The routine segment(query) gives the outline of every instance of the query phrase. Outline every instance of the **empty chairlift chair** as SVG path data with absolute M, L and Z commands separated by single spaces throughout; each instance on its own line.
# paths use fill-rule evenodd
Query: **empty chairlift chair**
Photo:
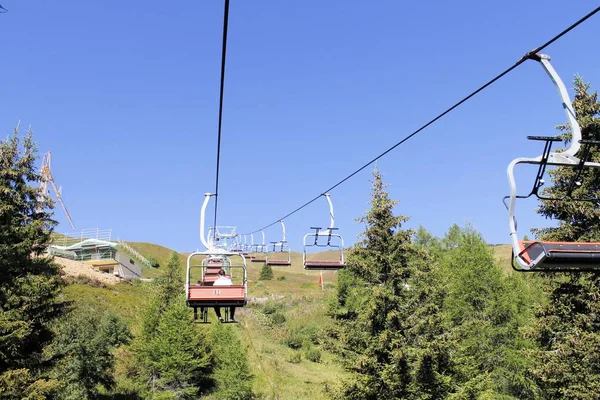
M 266 254 L 265 261 L 265 265 L 276 266 L 291 266 L 291 249 L 286 240 L 285 224 L 282 219 L 280 222 L 282 227 L 283 234 L 281 242 L 271 242 L 272 247 L 269 248 Z
M 320 227 L 310 227 L 316 232 L 304 235 L 303 243 L 304 247 L 303 252 L 303 261 L 304 269 L 309 270 L 338 270 L 345 267 L 345 263 L 343 245 L 343 237 L 339 234 L 333 232 L 339 229 L 334 227 L 334 214 L 332 202 L 329 194 L 323 194 L 326 198 L 329 204 L 330 216 L 330 227 L 324 230 Z M 319 257 L 312 256 L 306 251 L 312 247 L 322 248 L 325 252 L 321 252 Z M 333 250 L 333 253 L 328 252 L 325 250 Z M 332 255 L 331 259 L 328 255 Z
M 550 64 L 548 56 L 540 54 L 529 54 L 528 58 L 539 62 L 557 87 L 571 128 L 572 136 L 569 148 L 558 151 L 551 151 L 552 143 L 564 140 L 559 137 L 550 137 L 528 136 L 529 140 L 544 142 L 544 150 L 542 155 L 534 158 L 517 158 L 510 163 L 507 170 L 510 191 L 510 195 L 504 198 L 504 202 L 508 210 L 508 218 L 512 247 L 512 264 L 514 269 L 518 271 L 573 271 L 600 270 L 600 243 L 541 241 L 523 241 L 518 238 L 515 211 L 516 199 L 528 198 L 533 195 L 542 200 L 561 201 L 567 199 L 582 202 L 593 202 L 598 205 L 598 197 L 585 197 L 577 194 L 584 171 L 588 171 L 592 168 L 600 168 L 600 163 L 587 161 L 593 146 L 598 146 L 600 142 L 592 140 L 582 140 L 581 131 L 571 102 L 567 91 L 560 77 Z M 569 182 L 564 186 L 564 196 L 560 198 L 544 196 L 540 189 L 544 183 L 543 176 L 547 166 L 573 169 L 572 176 Z M 517 195 L 517 191 L 514 174 L 514 167 L 520 163 L 539 165 L 538 171 L 531 192 L 527 195 Z
M 231 250 L 233 252 L 238 253 L 242 253 L 242 245 L 240 239 L 240 238 L 237 234 L 232 245 Z
M 242 253 L 240 253 L 244 256 L 248 256 L 249 255 L 248 250 L 249 252 L 249 246 L 247 243 L 247 239 L 246 235 L 243 235 L 244 241 L 243 245 L 241 246 L 242 248 Z
M 254 253 L 254 257 L 251 258 L 251 262 L 261 263 L 265 263 L 266 261 L 266 253 L 265 236 L 264 231 L 261 231 L 262 235 L 262 244 L 259 244 L 255 245 Z
M 201 241 L 206 248 L 203 252 L 194 252 L 189 255 L 187 260 L 185 289 L 186 293 L 186 304 L 194 309 L 194 318 L 198 319 L 198 309 L 200 312 L 202 321 L 207 322 L 208 309 L 214 307 L 225 307 L 226 314 L 229 306 L 242 307 L 247 304 L 247 276 L 246 261 L 243 255 L 239 253 L 225 250 L 214 245 L 212 240 L 205 238 L 204 231 L 205 210 L 212 194 L 207 193 L 201 210 L 200 237 Z M 215 286 L 214 284 L 218 277 L 218 273 L 223 268 L 231 279 L 233 285 L 225 286 Z M 198 258 L 202 259 L 201 264 L 194 264 Z M 233 274 L 237 270 L 241 270 L 240 276 Z M 200 274 L 194 272 L 201 270 Z
M 254 244 L 254 240 L 253 233 L 250 233 L 251 238 L 251 242 L 248 248 L 248 252 L 245 253 L 247 254 L 244 254 L 245 257 L 250 259 L 252 261 L 255 257 L 255 253 L 256 245 Z

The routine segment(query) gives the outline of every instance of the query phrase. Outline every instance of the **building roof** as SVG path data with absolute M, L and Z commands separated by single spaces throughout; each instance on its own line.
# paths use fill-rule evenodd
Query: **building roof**
M 52 247 L 62 250 L 70 251 L 100 247 L 110 247 L 115 248 L 117 247 L 117 243 L 110 242 L 102 240 L 96 239 L 87 239 L 83 241 L 69 246 L 62 246 L 52 245 Z
M 96 266 L 112 266 L 120 264 L 116 260 L 112 259 L 102 259 L 100 260 L 92 260 L 84 261 L 84 265 L 85 264 Z

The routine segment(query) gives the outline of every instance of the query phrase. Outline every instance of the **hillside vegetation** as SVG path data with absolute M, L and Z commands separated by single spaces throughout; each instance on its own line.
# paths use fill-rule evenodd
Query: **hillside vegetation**
M 325 290 L 321 290 L 318 271 L 307 271 L 302 268 L 302 254 L 292 252 L 292 267 L 273 267 L 274 279 L 267 281 L 259 281 L 260 270 L 264 264 L 248 262 L 249 306 L 237 313 L 239 325 L 228 324 L 226 329 L 232 329 L 241 340 L 248 355 L 253 379 L 253 390 L 256 395 L 283 399 L 314 398 L 325 398 L 326 389 L 336 385 L 345 373 L 333 355 L 319 345 L 323 342 L 324 330 L 331 322 L 326 314 L 328 297 L 333 291 L 336 273 L 331 271 L 324 271 Z M 148 300 L 148 288 L 152 283 L 136 281 L 107 285 L 97 284 L 90 280 L 71 283 L 65 290 L 65 298 L 77 304 L 86 304 L 99 311 L 108 310 L 120 316 L 131 328 L 140 323 L 140 316 Z M 147 243 L 141 244 L 129 242 L 133 247 L 144 255 L 151 255 L 161 261 L 161 266 L 154 271 L 155 278 L 162 274 L 171 250 L 164 247 Z M 184 272 L 186 254 L 179 254 L 181 277 Z M 212 325 L 218 323 L 212 309 L 208 316 Z M 319 357 L 318 362 L 307 359 L 307 352 L 312 349 L 312 358 Z M 211 327 L 198 323 L 198 329 L 206 331 Z
M 303 398 L 326 399 L 348 374 L 337 357 L 328 346 L 328 332 L 334 323 L 327 315 L 331 296 L 335 294 L 335 286 L 338 273 L 333 271 L 323 271 L 324 291 L 319 284 L 320 272 L 304 270 L 302 266 L 302 253 L 292 252 L 292 267 L 273 267 L 273 280 L 259 281 L 260 272 L 264 264 L 248 261 L 249 305 L 237 313 L 239 324 L 226 326 L 239 337 L 247 354 L 253 381 L 253 392 L 259 398 L 269 398 L 292 399 Z M 140 323 L 143 310 L 148 301 L 148 289 L 151 283 L 138 281 L 124 282 L 114 285 L 102 285 L 91 280 L 73 281 L 65 290 L 65 298 L 77 304 L 84 304 L 99 311 L 108 310 L 120 316 L 131 329 Z M 151 276 L 155 278 L 162 275 L 172 250 L 162 246 L 148 243 L 127 242 L 144 255 L 150 255 L 159 260 L 161 266 L 153 270 Z M 510 274 L 514 272 L 510 266 L 510 245 L 490 246 L 499 264 L 506 273 Z M 315 253 L 315 258 L 330 259 L 339 256 L 336 252 Z M 178 254 L 180 275 L 184 276 L 186 254 Z M 218 324 L 214 312 L 209 312 L 210 324 Z M 210 326 L 197 324 L 199 330 L 210 331 Z M 150 269 L 144 268 L 145 277 Z
M 239 324 L 226 326 L 237 334 L 247 352 L 253 380 L 253 391 L 258 398 L 296 399 L 301 398 L 322 399 L 329 398 L 328 394 L 331 388 L 337 387 L 348 375 L 335 355 L 328 350 L 326 332 L 333 322 L 327 315 L 328 299 L 335 292 L 336 272 L 323 271 L 324 291 L 319 284 L 319 271 L 305 271 L 302 266 L 302 254 L 292 251 L 292 267 L 273 267 L 274 279 L 266 281 L 258 280 L 263 263 L 248 262 L 249 294 L 249 305 L 237 313 Z M 65 288 L 65 298 L 75 303 L 88 305 L 99 311 L 108 310 L 120 316 L 130 328 L 140 323 L 140 316 L 148 300 L 148 282 L 124 282 L 113 285 L 101 285 L 84 280 L 80 282 L 74 282 Z M 153 278 L 161 275 L 171 250 L 162 246 L 145 243 L 141 246 L 137 243 L 128 243 L 145 255 L 149 254 L 160 260 L 162 266 L 154 271 Z M 491 246 L 506 273 L 514 273 L 506 256 L 510 256 L 510 245 Z M 186 254 L 179 254 L 181 273 L 183 277 Z M 214 312 L 209 312 L 210 324 L 218 324 Z M 317 255 L 324 258 L 336 256 L 335 252 Z M 198 324 L 198 329 L 209 330 L 209 326 Z M 319 357 L 318 363 L 306 357 Z

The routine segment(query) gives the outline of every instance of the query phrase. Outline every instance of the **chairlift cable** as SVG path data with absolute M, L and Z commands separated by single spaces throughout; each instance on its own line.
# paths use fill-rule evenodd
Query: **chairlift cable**
M 532 56 L 541 51 L 553 43 L 598 12 L 600 8 L 599 6 L 540 46 L 524 55 L 520 60 L 471 93 L 413 132 L 353 172 L 329 188 L 320 193 L 328 193 L 342 184 L 369 166 L 425 129 L 494 83 L 518 67 Z M 313 198 L 284 216 L 261 228 L 251 232 L 252 234 L 268 228 L 291 216 L 314 202 L 320 198 L 323 194 L 319 194 Z
M 228 28 L 229 6 L 229 0 L 225 0 L 224 5 L 224 16 L 223 29 L 222 50 L 221 69 L 220 90 L 219 111 L 218 128 L 217 150 L 216 167 L 215 192 L 214 222 L 213 227 L 213 238 L 216 234 L 218 202 L 219 180 L 220 153 L 221 147 L 222 120 L 223 108 L 224 87 L 226 55 L 227 35 Z

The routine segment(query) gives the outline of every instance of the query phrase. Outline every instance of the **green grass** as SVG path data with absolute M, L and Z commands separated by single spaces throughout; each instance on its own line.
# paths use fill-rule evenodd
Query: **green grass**
M 130 326 L 135 323 L 140 311 L 145 303 L 148 290 L 149 282 L 136 281 L 131 283 L 125 282 L 119 283 L 115 285 L 97 286 L 83 283 L 76 283 L 68 285 L 63 292 L 64 297 L 67 301 L 71 301 L 76 305 L 84 304 L 90 306 L 99 312 L 108 310 L 122 317 L 125 323 Z
M 335 387 L 347 373 L 343 370 L 335 356 L 329 353 L 326 347 L 321 344 L 324 340 L 323 328 L 332 323 L 326 314 L 326 294 L 317 292 L 312 295 L 289 295 L 284 298 L 262 304 L 254 303 L 242 310 L 240 320 L 240 330 L 248 350 L 249 362 L 253 365 L 254 381 L 254 392 L 258 398 L 298 399 L 300 398 L 323 399 L 327 398 L 325 388 Z M 318 349 L 322 359 L 317 363 L 307 359 L 306 354 L 309 349 Z M 277 304 L 277 311 L 271 314 L 265 314 L 264 309 L 273 303 Z M 276 314 L 282 318 L 275 318 Z M 288 343 L 293 344 L 293 349 Z
M 497 245 L 492 247 L 495 254 L 496 260 L 506 273 L 510 273 L 514 272 L 511 265 L 512 245 Z
M 326 314 L 328 296 L 333 294 L 336 275 L 335 271 L 322 271 L 326 289 L 322 291 L 319 282 L 319 271 L 304 271 L 302 264 L 302 253 L 292 252 L 292 267 L 272 267 L 275 279 L 267 281 L 258 281 L 263 264 L 247 261 L 249 304 L 235 313 L 240 324 L 227 326 L 238 334 L 246 349 L 254 379 L 252 387 L 257 398 L 297 399 L 301 398 L 324 399 L 328 397 L 326 391 L 339 385 L 348 374 L 341 366 L 339 361 L 323 343 L 323 329 L 334 322 Z M 69 285 L 64 292 L 65 298 L 79 304 L 87 303 L 98 310 L 108 309 L 121 316 L 130 327 L 134 326 L 147 298 L 149 282 L 138 282 L 102 287 L 79 283 Z M 143 273 L 147 278 L 161 275 L 171 252 L 168 248 L 148 243 L 127 242 L 141 253 L 155 257 L 162 266 L 157 269 L 144 268 Z M 493 246 L 497 260 L 507 273 L 513 272 L 510 266 L 510 245 Z M 328 259 L 338 257 L 334 251 L 317 255 L 319 258 Z M 185 270 L 186 254 L 180 254 L 182 277 Z M 321 354 L 320 362 L 310 361 L 307 356 Z M 211 323 L 218 323 L 211 309 L 208 317 Z M 198 324 L 198 329 L 209 329 L 208 325 Z
M 286 345 L 285 339 L 295 331 L 306 326 L 321 328 L 332 322 L 326 314 L 327 296 L 331 293 L 336 274 L 332 271 L 323 271 L 323 277 L 327 286 L 324 292 L 318 284 L 320 271 L 305 271 L 302 266 L 302 254 L 292 252 L 292 267 L 273 267 L 274 280 L 260 282 L 258 278 L 263 264 L 247 261 L 249 304 L 235 313 L 240 324 L 228 326 L 236 331 L 245 346 L 254 378 L 253 388 L 257 398 L 296 399 L 300 398 L 325 399 L 324 388 L 335 386 L 345 374 L 335 357 L 320 344 L 310 344 L 314 354 L 319 350 L 321 356 L 320 363 L 307 360 L 308 348 L 292 349 Z M 147 300 L 149 282 L 136 281 L 132 283 L 121 283 L 114 285 L 96 285 L 89 283 L 72 283 L 64 290 L 64 298 L 78 304 L 88 304 L 98 311 L 109 310 L 122 317 L 129 327 L 133 328 L 138 322 L 138 317 Z M 162 266 L 157 269 L 143 267 L 143 276 L 153 278 L 162 274 L 171 250 L 162 246 L 141 242 L 127 242 L 143 255 L 153 255 Z M 280 305 L 285 321 L 274 326 L 265 325 L 262 298 L 276 298 L 275 302 Z M 182 277 L 188 254 L 180 254 Z M 210 323 L 218 323 L 211 309 L 209 316 Z M 209 329 L 208 325 L 198 324 L 198 329 Z M 285 276 L 285 280 L 277 280 L 281 276 Z
M 297 399 L 301 398 L 322 399 L 327 398 L 324 391 L 326 387 L 336 386 L 342 377 L 347 375 L 333 355 L 320 345 L 312 345 L 321 351 L 321 363 L 306 360 L 306 348 L 292 349 L 286 345 L 285 340 L 295 330 L 310 326 L 321 329 L 332 323 L 331 319 L 326 315 L 327 297 L 333 289 L 329 288 L 323 291 L 318 285 L 320 272 L 303 270 L 301 253 L 292 252 L 292 267 L 272 267 L 275 279 L 267 281 L 258 281 L 263 263 L 248 263 L 248 274 L 250 303 L 244 310 L 240 310 L 240 326 L 244 341 L 248 348 L 248 353 L 255 377 L 254 391 L 258 398 Z M 263 312 L 264 304 L 253 300 L 266 298 L 277 299 L 267 302 L 280 308 L 278 313 L 284 315 L 285 322 L 278 324 L 272 324 Z M 334 283 L 337 274 L 333 271 L 323 271 L 324 283 Z M 325 254 L 324 259 L 335 256 L 334 254 Z M 285 276 L 285 280 L 277 280 L 281 275 Z
M 125 242 L 145 257 L 152 256 L 159 262 L 159 268 L 153 268 L 142 266 L 142 276 L 145 278 L 154 278 L 161 275 L 166 265 L 172 251 L 171 249 L 158 245 L 146 242 Z M 182 270 L 186 269 L 185 268 L 186 257 L 182 254 L 179 254 L 180 261 L 182 265 Z

